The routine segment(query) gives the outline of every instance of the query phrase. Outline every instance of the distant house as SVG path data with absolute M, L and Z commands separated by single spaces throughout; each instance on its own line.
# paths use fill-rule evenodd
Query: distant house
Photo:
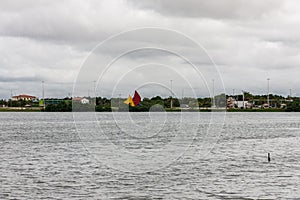
M 83 98 L 82 100 L 81 98 L 81 103 L 84 104 L 89 104 L 89 100 L 85 98 Z
M 89 104 L 90 101 L 88 99 L 79 97 L 75 97 L 71 100 L 76 101 L 77 101 L 81 103 L 82 104 Z
M 230 97 L 227 99 L 227 107 L 229 108 L 233 108 L 237 105 L 237 101 L 234 99 L 236 98 Z
M 20 94 L 22 95 L 14 96 L 12 97 L 12 101 L 19 101 L 20 100 L 31 101 L 37 97 L 29 95 L 24 94 Z
M 237 101 L 237 104 L 238 108 L 249 108 L 250 106 L 248 102 L 249 101 Z

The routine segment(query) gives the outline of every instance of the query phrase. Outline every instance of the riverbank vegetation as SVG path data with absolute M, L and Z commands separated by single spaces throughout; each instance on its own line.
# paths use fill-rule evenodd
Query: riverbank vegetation
M 269 104 L 267 104 L 267 95 L 253 95 L 248 92 L 244 92 L 244 96 L 240 95 L 232 96 L 223 94 L 219 95 L 214 98 L 204 97 L 206 98 L 197 98 L 185 97 L 181 99 L 170 97 L 165 98 L 158 96 L 150 98 L 143 98 L 138 106 L 132 107 L 124 104 L 125 98 L 113 98 L 99 97 L 95 98 L 85 97 L 79 99 L 85 98 L 85 102 L 79 101 L 78 98 L 68 98 L 68 97 L 61 99 L 53 98 L 45 99 L 44 103 L 41 106 L 41 102 L 24 101 L 0 100 L 0 104 L 1 106 L 0 111 L 35 111 L 58 112 L 69 112 L 73 111 L 84 112 L 88 111 L 105 112 L 117 111 L 122 112 L 130 111 L 131 112 L 165 111 L 169 112 L 174 111 L 200 111 L 205 112 L 223 110 L 225 109 L 229 112 L 300 112 L 300 97 L 292 97 L 284 98 L 283 96 L 270 94 L 269 97 Z

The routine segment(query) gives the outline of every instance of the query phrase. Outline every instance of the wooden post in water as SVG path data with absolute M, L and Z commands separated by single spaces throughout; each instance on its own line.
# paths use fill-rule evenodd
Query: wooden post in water
M 272 161 L 271 160 L 270 153 L 268 153 L 268 162 Z

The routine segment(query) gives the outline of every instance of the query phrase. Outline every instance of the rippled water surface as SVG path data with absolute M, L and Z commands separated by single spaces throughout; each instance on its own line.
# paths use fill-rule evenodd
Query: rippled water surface
M 227 113 L 224 121 L 224 113 L 196 113 L 92 113 L 0 113 L 0 199 L 300 199 L 300 113 Z M 268 151 L 271 155 L 271 162 L 266 161 Z

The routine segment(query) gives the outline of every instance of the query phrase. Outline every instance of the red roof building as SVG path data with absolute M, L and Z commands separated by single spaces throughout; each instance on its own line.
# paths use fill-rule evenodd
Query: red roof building
M 31 101 L 37 97 L 29 95 L 24 94 L 20 94 L 22 95 L 14 96 L 13 95 L 12 100 L 15 101 L 23 100 L 27 101 Z

